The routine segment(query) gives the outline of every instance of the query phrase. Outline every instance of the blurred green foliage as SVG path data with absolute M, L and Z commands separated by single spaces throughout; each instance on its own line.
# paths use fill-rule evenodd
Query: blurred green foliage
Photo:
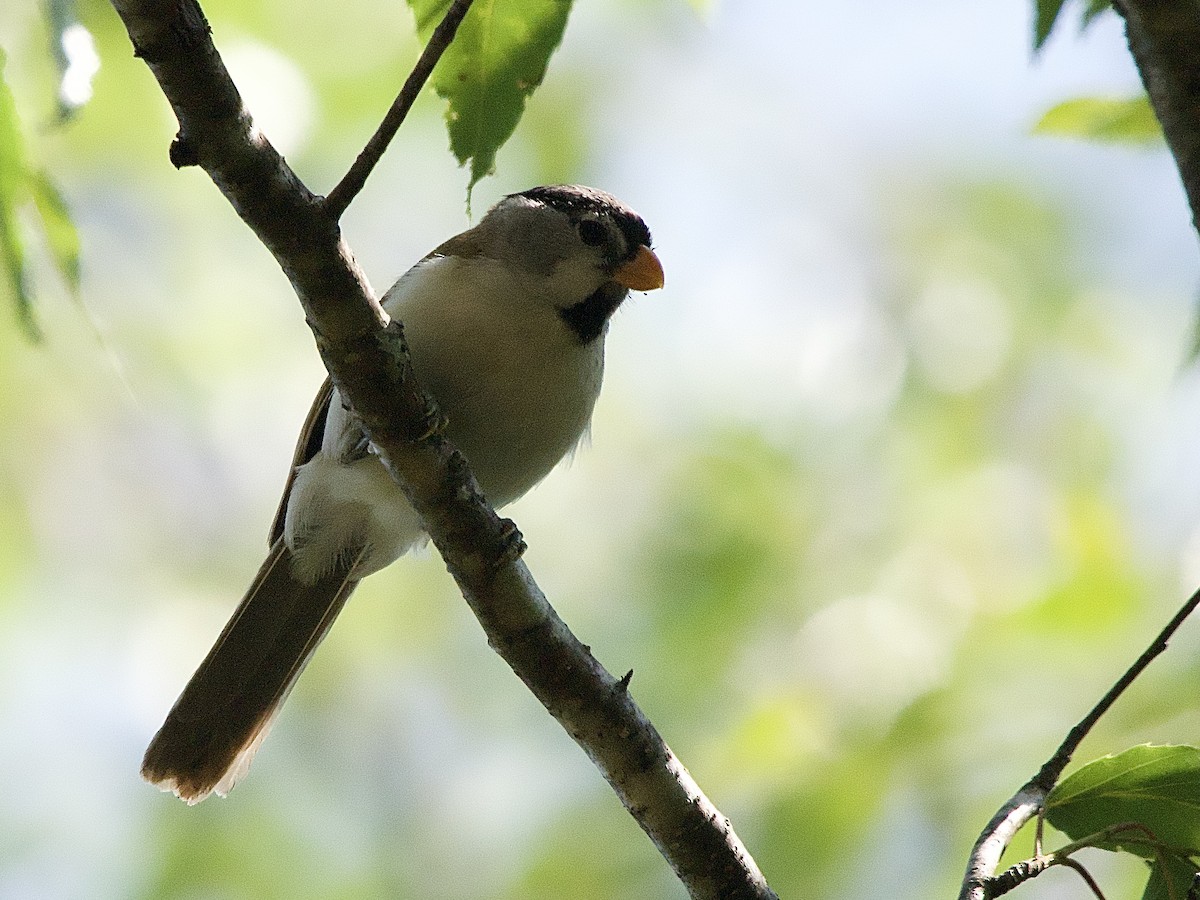
M 1163 142 L 1162 130 L 1148 97 L 1144 93 L 1131 97 L 1085 96 L 1072 98 L 1058 103 L 1045 112 L 1034 126 L 1033 133 L 1132 146 L 1160 146 Z M 1057 22 L 1066 0 L 1036 0 L 1034 48 L 1041 50 Z M 1081 19 L 1081 28 L 1086 28 L 1101 14 L 1112 9 L 1109 0 L 1087 0 Z
M 469 189 L 493 171 L 497 151 L 514 132 L 530 95 L 542 82 L 549 59 L 561 41 L 573 0 L 476 0 L 434 73 L 433 86 L 447 104 L 446 119 L 452 151 L 461 165 L 471 161 Z M 427 39 L 450 6 L 449 0 L 409 0 L 422 39 Z
M 1061 12 L 1066 4 L 1066 0 L 1034 0 L 1034 30 L 1033 41 L 1035 50 L 1041 49 L 1058 23 Z M 1081 15 L 1081 26 L 1086 27 L 1098 16 L 1112 9 L 1110 0 L 1084 0 Z
M 19 321 L 27 334 L 34 338 L 40 334 L 34 310 L 35 290 L 29 273 L 28 248 L 29 239 L 21 219 L 23 212 L 34 213 L 48 246 L 50 256 L 72 292 L 77 292 L 79 285 L 79 239 L 64 200 L 48 174 L 29 160 L 19 114 L 11 91 L 6 80 L 6 56 L 0 48 L 0 264 L 4 269 L 7 288 L 15 303 Z
M 847 225 L 866 288 L 798 327 L 792 316 L 826 300 L 795 277 L 753 280 L 771 261 L 743 255 L 773 247 L 804 271 L 828 261 L 804 249 L 796 164 L 771 175 L 782 208 L 725 209 L 695 146 L 659 159 L 654 148 L 701 117 L 660 105 L 621 78 L 651 65 L 660 73 L 718 40 L 679 21 L 667 2 L 595 8 L 571 55 L 558 57 L 486 192 L 562 179 L 672 191 L 652 220 L 669 272 L 692 292 L 640 301 L 615 321 L 595 446 L 512 513 L 530 539 L 530 565 L 567 619 L 613 671 L 635 670 L 631 689 L 785 897 L 952 896 L 973 838 L 996 806 L 1031 774 L 1171 612 L 1194 537 L 1194 445 L 1171 429 L 1190 415 L 1186 297 L 1173 305 L 1135 278 L 1113 280 L 1090 240 L 1097 225 L 1085 203 L 1014 172 L 910 164 L 896 175 L 891 134 L 868 224 Z M 33 159 L 62 187 L 32 211 L 47 224 L 68 207 L 82 236 L 81 309 L 53 273 L 72 252 L 66 231 L 28 244 L 45 343 L 34 348 L 12 327 L 0 332 L 0 765 L 10 775 L 0 807 L 0 896 L 119 898 L 662 898 L 683 896 L 663 862 L 585 760 L 490 651 L 432 553 L 366 581 L 304 678 L 247 780 L 229 800 L 187 809 L 139 783 L 140 751 L 255 569 L 297 427 L 322 373 L 287 282 L 200 172 L 172 170 L 165 155 L 174 127 L 161 95 L 106 4 L 93 0 L 79 9 L 103 61 L 93 98 L 64 129 L 29 127 L 53 116 L 58 78 L 41 17 L 0 10 L 7 76 Z M 332 5 L 215 0 L 204 7 L 263 128 L 317 191 L 335 182 L 391 100 L 420 46 L 404 10 L 359 0 Z M 427 95 L 347 219 L 347 237 L 381 284 L 461 226 L 461 174 L 445 151 L 442 101 Z M 1198 642 L 1187 634 L 1089 739 L 1082 759 L 1145 741 L 1195 741 Z M 621 346 L 656 347 L 652 383 L 632 383 Z M 1142 867 L 1106 870 L 1111 896 L 1133 896 L 1147 878 Z M 710 374 L 737 402 L 715 405 L 695 373 Z M 719 332 L 721 353 L 705 356 L 699 330 Z M 1025 897 L 1070 897 L 1060 882 Z M 637 138 L 632 164 L 619 153 L 626 132 Z M 705 313 L 704 290 L 719 293 L 719 314 Z M 780 120 L 774 95 L 756 115 Z M 748 166 L 731 192 L 750 195 Z M 769 372 L 732 370 L 725 355 Z M 761 82 L 737 99 L 752 107 Z
M 1061 102 L 1046 112 L 1033 129 L 1037 133 L 1105 142 L 1135 145 L 1160 145 L 1163 140 L 1162 130 L 1146 95 L 1132 98 L 1083 97 Z

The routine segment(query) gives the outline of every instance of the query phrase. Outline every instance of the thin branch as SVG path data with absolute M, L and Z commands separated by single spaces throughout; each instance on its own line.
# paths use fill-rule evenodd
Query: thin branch
M 1196 590 L 1147 648 L 1083 719 L 1073 727 L 1052 758 L 1045 763 L 1032 782 L 1048 791 L 1054 787 L 1079 745 L 1097 722 L 1149 665 L 1156 658 L 1168 648 L 1169 641 L 1200 603 L 1200 590 Z
M 499 518 L 483 498 L 462 457 L 438 431 L 436 409 L 413 377 L 399 322 L 390 322 L 340 234 L 335 216 L 311 194 L 253 124 L 211 40 L 207 23 L 195 0 L 112 0 L 140 57 L 146 61 L 176 113 L 181 128 L 171 153 L 176 165 L 200 164 L 276 259 L 296 291 L 334 383 L 352 405 L 390 474 L 401 484 L 494 647 L 601 770 L 635 820 L 651 838 L 694 898 L 775 898 L 728 821 L 703 794 L 631 698 L 627 683 L 610 675 L 558 618 L 519 557 L 521 544 L 513 524 Z
M 1200 56 L 1194 50 L 1200 46 L 1200 0 L 1113 0 L 1114 9 L 1125 19 L 1129 47 L 1178 168 L 1192 213 L 1194 226 L 1200 228 L 1200 102 Z M 1165 650 L 1169 639 L 1200 602 L 1200 591 L 1190 598 L 1154 642 L 1096 706 L 1069 734 L 1054 756 L 993 818 L 973 848 L 959 900 L 981 900 L 987 896 L 986 885 L 1013 833 L 1038 812 L 1085 735 L 1154 658 Z
M 323 203 L 327 215 L 334 219 L 339 219 L 363 187 L 367 178 L 380 159 L 398 130 L 437 63 L 452 41 L 473 0 L 454 0 L 434 32 L 405 83 L 376 131 L 341 181 L 329 193 Z
M 1004 852 L 1020 829 L 1032 818 L 1038 814 L 1044 803 L 1046 792 L 1030 782 L 1025 785 L 994 815 L 976 841 L 969 858 L 968 867 L 959 896 L 959 900 L 985 900 L 998 895 L 991 892 L 991 886 L 996 868 Z
M 992 898 L 1003 896 L 1028 881 L 1038 876 L 1051 867 L 1054 861 L 1053 857 L 1037 854 L 1033 858 L 1021 861 L 988 881 L 987 888 L 987 897 Z
M 1073 727 L 1055 753 L 1041 768 L 991 819 L 974 845 L 958 900 L 983 900 L 993 895 L 986 889 L 1003 853 L 1017 831 L 1044 808 L 1046 798 L 1057 782 L 1082 741 L 1098 721 L 1153 660 L 1166 650 L 1170 639 L 1200 603 L 1200 590 L 1196 590 L 1146 649 L 1080 722 Z
M 1126 839 L 1125 844 L 1145 846 L 1153 849 L 1160 861 L 1163 852 L 1172 852 L 1186 856 L 1187 850 L 1164 846 L 1149 828 L 1139 822 L 1122 822 L 1067 844 L 1050 853 L 1044 853 L 1037 849 L 1033 857 L 1020 861 L 997 875 L 986 879 L 983 896 L 989 900 L 1005 895 L 1026 882 L 1057 866 L 1067 866 L 1077 871 L 1089 885 L 1095 894 L 1103 900 L 1103 895 L 1098 885 L 1084 866 L 1073 859 L 1072 855 L 1083 849 L 1106 845 L 1125 832 L 1134 831 L 1139 832 L 1139 839 Z M 1043 819 L 1039 814 L 1038 821 L 1039 827 Z
M 1098 884 L 1088 870 L 1080 863 L 1074 859 L 1064 858 L 1058 864 L 1071 868 L 1082 878 L 1091 890 L 1094 896 L 1099 900 L 1105 900 L 1105 897 Z

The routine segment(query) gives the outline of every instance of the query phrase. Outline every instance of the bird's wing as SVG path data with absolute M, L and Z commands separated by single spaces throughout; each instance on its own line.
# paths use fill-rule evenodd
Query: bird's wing
M 316 396 L 300 432 L 294 454 L 280 502 L 273 520 L 269 536 L 268 545 L 273 546 L 283 533 L 287 506 L 298 468 L 308 462 L 321 449 L 333 388 L 331 379 L 327 377 L 321 386 Z

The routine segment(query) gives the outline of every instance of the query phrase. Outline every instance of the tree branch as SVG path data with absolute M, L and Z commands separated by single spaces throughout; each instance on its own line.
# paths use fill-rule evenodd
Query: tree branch
M 1004 851 L 1020 828 L 1043 810 L 1047 796 L 1054 787 L 1082 741 L 1099 720 L 1154 659 L 1166 650 L 1170 640 L 1200 603 L 1200 589 L 1193 593 L 1151 643 L 1080 722 L 1073 727 L 1055 753 L 1041 768 L 991 819 L 974 845 L 958 900 L 985 900 L 998 895 L 990 890 L 995 870 Z
M 1200 229 L 1200 53 L 1200 0 L 1113 0 L 1114 9 L 1125 19 L 1129 47 L 1178 168 L 1193 216 L 1193 226 Z M 1046 798 L 1088 731 L 1153 659 L 1165 650 L 1169 639 L 1200 602 L 1200 591 L 1193 595 L 1136 662 L 1083 720 L 1073 728 L 1055 754 L 1027 784 L 997 812 L 974 845 L 959 900 L 982 900 L 992 895 L 987 887 L 1003 851 L 1017 830 L 1042 810 Z
M 627 679 L 617 680 L 602 667 L 556 615 L 520 558 L 520 535 L 485 502 L 461 456 L 440 433 L 436 408 L 413 378 L 399 322 L 390 322 L 340 234 L 336 216 L 308 190 L 253 124 L 211 40 L 208 24 L 195 0 L 112 0 L 140 57 L 146 61 L 175 112 L 181 127 L 170 156 L 176 165 L 199 164 L 276 259 L 296 291 L 334 383 L 353 406 L 388 472 L 402 485 L 493 646 L 601 770 L 630 813 L 658 847 L 694 898 L 775 898 L 730 825 L 705 796 L 630 697 Z
M 1114 0 L 1114 8 L 1125 18 L 1128 43 L 1164 135 L 1178 167 L 1193 216 L 1193 225 L 1200 228 L 1200 55 L 1196 52 L 1200 44 L 1200 2 L 1196 0 Z

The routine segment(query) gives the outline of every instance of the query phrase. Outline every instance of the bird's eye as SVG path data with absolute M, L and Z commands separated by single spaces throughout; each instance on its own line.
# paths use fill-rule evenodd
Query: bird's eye
M 595 246 L 600 244 L 606 239 L 606 230 L 600 222 L 592 219 L 587 219 L 580 222 L 578 226 L 578 232 L 581 239 L 586 245 Z

